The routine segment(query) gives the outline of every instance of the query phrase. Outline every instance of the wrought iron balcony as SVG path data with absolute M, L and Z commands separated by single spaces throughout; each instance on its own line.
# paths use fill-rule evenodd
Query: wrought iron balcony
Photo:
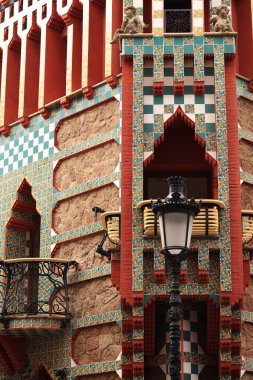
M 76 261 L 34 258 L 22 258 L 3 261 L 0 261 L 0 320 L 7 328 L 10 319 L 17 318 L 23 318 L 35 316 L 58 318 L 62 320 L 62 328 L 70 318 L 67 279 L 67 272 L 70 267 L 76 265 Z
M 242 219 L 243 237 L 243 244 L 245 247 L 246 248 L 253 248 L 252 240 L 253 238 L 253 210 L 242 210 Z
M 200 212 L 193 222 L 193 227 L 192 238 L 219 238 L 219 213 L 220 209 L 224 208 L 224 204 L 220 201 L 216 200 L 203 199 L 205 200 L 201 200 L 201 205 Z M 146 200 L 139 203 L 138 208 L 143 210 L 143 236 L 146 238 L 150 238 L 159 237 L 160 235 L 159 223 L 154 214 L 151 207 L 151 200 Z M 200 202 L 197 199 L 196 202 Z

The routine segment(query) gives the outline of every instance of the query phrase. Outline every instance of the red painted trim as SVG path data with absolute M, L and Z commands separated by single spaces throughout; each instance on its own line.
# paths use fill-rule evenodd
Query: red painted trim
M 133 99 L 133 69 L 132 62 L 123 57 L 122 66 L 123 79 L 122 98 L 123 107 L 122 116 L 122 167 L 121 190 L 121 208 L 122 212 L 121 225 L 121 255 L 120 266 L 121 270 L 120 289 L 122 298 L 131 301 L 132 293 L 132 161 L 133 157 L 132 152 L 132 146 L 133 142 L 132 133 L 133 115 L 132 117 Z
M 11 217 L 7 223 L 6 226 L 8 228 L 10 228 L 21 231 L 32 231 L 35 225 L 33 222 L 29 222 L 22 219 L 18 219 L 13 217 Z
M 37 215 L 36 204 L 28 202 L 27 202 L 20 200 L 16 200 L 13 205 L 12 207 L 12 211 L 17 211 L 22 212 L 28 214 Z
M 242 242 L 241 204 L 240 201 L 241 196 L 240 183 L 240 169 L 239 154 L 238 131 L 237 98 L 236 100 L 236 67 L 235 60 L 225 62 L 226 96 L 227 133 L 228 151 L 229 190 L 230 212 L 230 228 L 231 250 L 232 290 L 232 304 L 241 300 L 243 293 L 243 267 Z
M 121 0 L 113 0 L 112 5 L 113 3 L 112 16 L 112 36 L 122 23 L 123 13 L 123 1 Z M 120 60 L 120 56 L 119 45 L 118 43 L 116 44 L 112 44 L 112 56 L 111 60 L 112 74 L 116 75 L 121 73 Z

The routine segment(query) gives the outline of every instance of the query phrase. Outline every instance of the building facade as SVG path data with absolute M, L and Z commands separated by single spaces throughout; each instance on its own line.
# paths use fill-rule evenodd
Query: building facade
M 115 380 L 120 379 L 169 379 L 169 330 L 168 311 L 171 286 L 170 263 L 160 252 L 159 228 L 151 207 L 151 199 L 164 198 L 168 191 L 165 178 L 172 175 L 185 176 L 189 198 L 202 199 L 201 211 L 194 223 L 190 252 L 182 262 L 180 275 L 183 315 L 181 326 L 182 379 L 253 379 L 253 287 L 251 259 L 253 226 L 253 0 L 226 0 L 222 9 L 220 0 L 7 0 L 0 0 L 0 290 L 0 378 L 8 380 L 27 379 Z M 145 26 L 135 34 L 123 33 L 115 43 L 111 43 L 115 32 L 121 26 L 125 7 L 135 7 L 137 24 L 143 19 Z

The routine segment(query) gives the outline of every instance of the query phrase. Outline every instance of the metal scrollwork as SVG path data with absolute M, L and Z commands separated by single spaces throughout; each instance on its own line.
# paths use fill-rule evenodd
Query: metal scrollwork
M 67 273 L 68 269 L 77 263 L 73 261 L 67 262 L 47 260 L 26 260 L 23 259 L 19 261 L 9 262 L 0 261 L 0 320 L 7 326 L 7 322 L 9 318 L 19 315 L 52 315 L 64 316 L 67 320 L 70 318 L 67 282 Z

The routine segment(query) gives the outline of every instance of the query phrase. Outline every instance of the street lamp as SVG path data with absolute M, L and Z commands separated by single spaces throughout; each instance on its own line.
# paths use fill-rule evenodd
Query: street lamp
M 158 219 L 160 228 L 162 252 L 166 257 L 170 257 L 172 265 L 172 285 L 171 287 L 169 316 L 170 322 L 170 375 L 172 380 L 180 380 L 181 367 L 180 346 L 180 322 L 182 318 L 180 290 L 180 284 L 179 280 L 181 261 L 182 257 L 189 249 L 191 240 L 193 220 L 200 210 L 199 206 L 193 199 L 189 201 L 186 197 L 186 187 L 184 178 L 176 176 L 168 178 L 169 189 L 169 193 L 165 200 L 159 200 L 151 206 Z

